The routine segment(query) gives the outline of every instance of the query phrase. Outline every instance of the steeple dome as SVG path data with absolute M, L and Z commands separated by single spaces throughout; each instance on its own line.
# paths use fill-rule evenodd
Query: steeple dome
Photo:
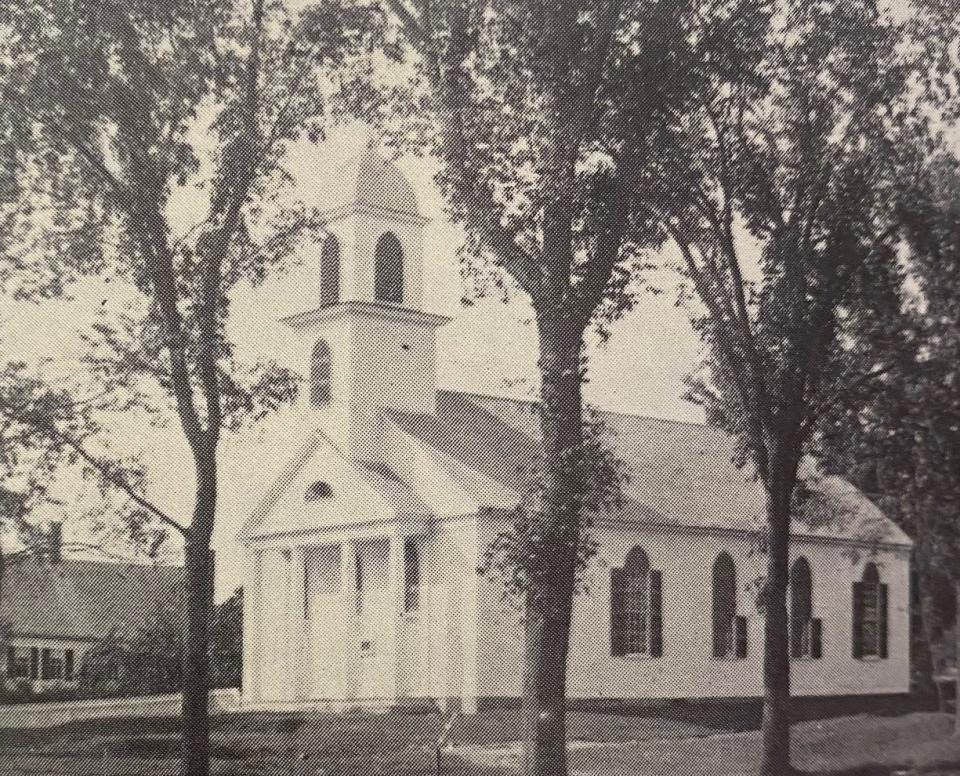
M 336 169 L 330 180 L 331 192 L 324 192 L 322 206 L 326 215 L 331 218 L 342 217 L 350 213 L 361 212 L 371 214 L 391 215 L 402 220 L 422 220 L 414 189 L 394 163 L 385 158 L 369 144 L 361 153 Z

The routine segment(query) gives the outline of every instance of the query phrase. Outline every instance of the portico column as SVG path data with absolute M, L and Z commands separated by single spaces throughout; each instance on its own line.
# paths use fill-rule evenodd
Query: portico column
M 389 657 L 388 662 L 390 676 L 387 682 L 387 697 L 398 698 L 400 685 L 401 656 L 399 620 L 402 602 L 404 573 L 403 572 L 403 551 L 404 537 L 395 531 L 389 535 L 388 570 L 388 595 L 389 608 L 386 626 L 386 636 Z
M 359 642 L 358 623 L 356 603 L 357 599 L 356 580 L 356 549 L 355 542 L 345 538 L 341 544 L 341 583 L 340 587 L 341 603 L 341 616 L 343 620 L 343 661 L 342 665 L 343 677 L 342 685 L 344 700 L 357 698 L 359 678 Z
M 305 669 L 306 643 L 307 638 L 305 612 L 306 599 L 305 576 L 305 548 L 297 547 L 290 551 L 288 608 L 287 612 L 288 622 L 288 674 L 290 685 L 288 696 L 292 699 L 302 699 L 308 696 L 307 677 Z
M 259 668 L 262 657 L 262 572 L 263 564 L 261 551 L 251 549 L 246 551 L 243 596 L 243 650 L 241 690 L 243 701 L 247 703 L 256 702 L 260 697 L 259 676 Z

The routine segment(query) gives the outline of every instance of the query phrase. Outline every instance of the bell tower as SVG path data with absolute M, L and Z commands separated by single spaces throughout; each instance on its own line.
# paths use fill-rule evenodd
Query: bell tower
M 281 320 L 295 331 L 309 366 L 308 410 L 349 457 L 359 460 L 377 460 L 380 448 L 379 433 L 382 411 L 389 408 L 429 414 L 436 410 L 436 329 L 450 319 L 423 310 L 424 285 L 423 234 L 427 219 L 420 214 L 414 190 L 398 168 L 368 145 L 361 154 L 333 174 L 339 193 L 324 211 L 329 233 L 311 267 L 319 282 L 300 293 L 312 294 L 305 309 Z

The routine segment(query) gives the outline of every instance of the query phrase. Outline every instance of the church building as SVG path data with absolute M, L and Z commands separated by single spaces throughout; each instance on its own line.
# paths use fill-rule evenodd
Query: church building
M 287 366 L 309 372 L 309 389 L 301 399 L 299 436 L 289 440 L 289 460 L 277 461 L 272 483 L 241 530 L 245 555 L 243 704 L 255 708 L 341 708 L 431 703 L 472 711 L 483 705 L 516 702 L 522 691 L 523 618 L 498 580 L 477 573 L 488 545 L 507 528 L 538 457 L 538 404 L 438 388 L 435 337 L 448 318 L 424 311 L 424 218 L 411 185 L 394 165 L 369 148 L 335 176 L 343 196 L 326 209 L 330 234 L 305 266 L 311 281 L 297 286 L 294 310 L 282 320 L 301 360 Z M 598 545 L 575 601 L 569 658 L 568 696 L 572 703 L 625 703 L 669 699 L 757 698 L 762 693 L 763 617 L 755 597 L 765 561 L 760 540 L 765 501 L 761 485 L 732 463 L 733 444 L 721 431 L 702 425 L 604 411 L 610 443 L 629 471 L 621 510 L 597 516 L 591 534 Z M 793 693 L 820 697 L 899 695 L 909 691 L 909 538 L 847 481 L 806 468 L 812 518 L 794 523 L 789 594 Z

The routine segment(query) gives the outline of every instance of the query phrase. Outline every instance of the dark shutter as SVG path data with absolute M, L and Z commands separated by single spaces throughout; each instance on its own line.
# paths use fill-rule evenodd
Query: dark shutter
M 74 650 L 66 648 L 64 656 L 64 676 L 67 681 L 71 681 L 73 679 L 74 671 Z
M 610 574 L 610 655 L 615 656 L 621 656 L 625 654 L 624 637 L 624 628 L 625 618 L 624 614 L 625 592 L 625 579 L 624 570 L 620 568 L 612 568 Z
M 864 653 L 863 644 L 863 611 L 864 607 L 863 590 L 863 582 L 854 582 L 852 588 L 852 656 L 857 659 L 862 658 Z
M 885 584 L 879 584 L 878 609 L 878 657 L 886 659 L 888 656 L 888 586 Z
M 43 648 L 41 655 L 41 678 L 46 679 L 51 678 L 51 665 L 50 667 L 51 651 L 49 648 Z
M 663 652 L 662 617 L 662 576 L 659 570 L 650 570 L 650 656 L 655 657 L 661 657 Z
M 30 667 L 30 678 L 35 679 L 39 678 L 39 648 L 35 647 L 31 648 Z
M 9 678 L 15 678 L 16 672 L 16 649 L 12 646 L 8 646 L 7 651 L 7 657 L 6 676 Z
M 822 658 L 822 622 L 820 618 L 815 618 L 810 621 L 810 657 L 814 659 L 818 659 Z
M 735 630 L 736 658 L 742 659 L 747 657 L 748 643 L 748 639 L 747 618 L 742 615 L 737 615 L 734 620 Z

